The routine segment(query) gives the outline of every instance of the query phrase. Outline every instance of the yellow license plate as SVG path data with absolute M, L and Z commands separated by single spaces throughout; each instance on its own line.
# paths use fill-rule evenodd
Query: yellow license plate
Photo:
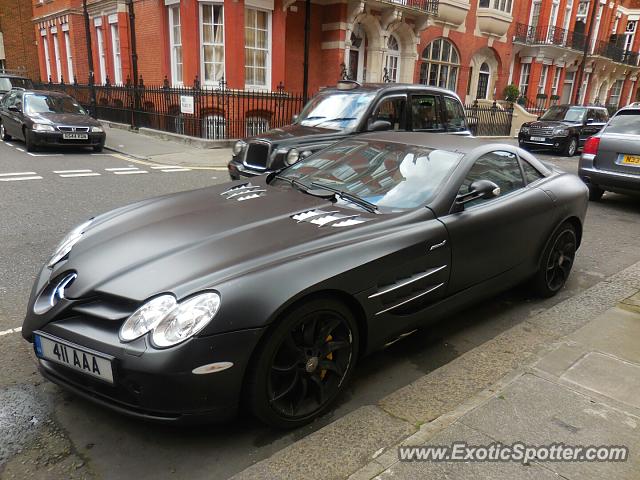
M 625 164 L 629 165 L 640 166 L 640 156 L 626 155 L 624 155 L 622 163 Z

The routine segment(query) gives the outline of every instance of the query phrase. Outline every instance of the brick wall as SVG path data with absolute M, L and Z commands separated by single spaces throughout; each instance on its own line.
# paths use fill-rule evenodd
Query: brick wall
M 31 0 L 0 0 L 0 31 L 2 31 L 3 35 L 7 69 L 24 69 L 27 75 L 33 78 L 38 78 L 39 68 L 35 34 L 31 20 L 32 15 Z

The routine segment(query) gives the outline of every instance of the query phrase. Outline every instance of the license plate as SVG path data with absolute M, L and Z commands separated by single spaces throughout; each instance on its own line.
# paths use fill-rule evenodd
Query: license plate
M 624 155 L 622 159 L 622 164 L 636 166 L 640 167 L 640 156 L 628 155 Z
M 531 138 L 530 136 L 531 141 L 541 142 L 545 142 L 547 138 L 543 137 L 532 136 Z
M 88 134 L 84 133 L 64 133 L 63 135 L 63 139 L 68 140 L 87 140 L 88 138 Z
M 36 333 L 34 337 L 34 347 L 36 355 L 40 358 L 57 363 L 113 384 L 112 360 L 103 354 L 83 348 L 66 341 L 53 337 L 45 336 Z

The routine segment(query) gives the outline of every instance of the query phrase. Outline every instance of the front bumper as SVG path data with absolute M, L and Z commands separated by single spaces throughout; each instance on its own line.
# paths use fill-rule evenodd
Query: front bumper
M 539 137 L 545 140 L 532 140 L 531 135 L 527 134 L 519 133 L 518 139 L 520 144 L 524 144 L 528 146 L 549 149 L 561 150 L 565 148 L 567 143 L 571 137 L 569 136 L 561 136 Z
M 32 138 L 35 144 L 41 146 L 49 145 L 62 146 L 103 146 L 107 135 L 103 132 L 93 133 L 87 133 L 88 137 L 86 140 L 72 139 L 74 140 L 63 139 L 63 132 L 51 132 L 31 131 Z
M 110 384 L 61 364 L 38 358 L 39 369 L 45 378 L 90 400 L 117 412 L 141 419 L 167 423 L 185 424 L 206 421 L 221 421 L 234 417 L 238 407 L 244 374 L 252 353 L 264 329 L 251 329 L 203 337 L 195 337 L 177 346 L 162 350 L 153 348 L 145 336 L 128 344 L 121 343 L 118 338 L 119 322 L 107 322 L 107 326 L 79 316 L 51 322 L 39 330 L 49 335 L 113 357 L 113 369 L 114 383 Z M 193 374 L 195 368 L 215 362 L 231 362 L 233 367 L 208 374 Z
M 243 177 L 247 178 L 251 178 L 259 175 L 268 174 L 274 171 L 269 169 L 258 170 L 250 168 L 245 165 L 241 162 L 234 159 L 229 162 L 228 167 L 229 174 L 232 180 L 238 180 Z

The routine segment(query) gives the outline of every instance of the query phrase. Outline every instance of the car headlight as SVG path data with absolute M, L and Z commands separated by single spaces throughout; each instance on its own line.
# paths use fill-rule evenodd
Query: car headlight
M 527 126 L 522 126 L 520 130 L 521 133 L 528 134 L 530 132 L 530 128 Z
M 91 132 L 94 133 L 100 133 L 104 132 L 104 129 L 102 127 L 98 126 L 94 126 L 92 127 L 91 128 Z
M 180 343 L 195 335 L 199 332 L 211 321 L 218 311 L 220 304 L 220 295 L 214 292 L 206 292 L 194 296 L 181 302 L 163 318 L 153 330 L 152 339 L 154 345 L 158 347 L 169 347 Z
M 569 133 L 569 129 L 565 127 L 556 127 L 555 129 L 554 127 L 553 134 L 556 135 L 566 135 Z
M 237 155 L 241 153 L 244 148 L 245 148 L 246 144 L 247 143 L 242 140 L 238 140 L 234 145 L 232 149 L 233 153 L 233 155 Z
M 51 132 L 55 131 L 55 128 L 51 125 L 47 124 L 35 123 L 33 125 L 33 131 Z
M 176 299 L 171 295 L 166 294 L 154 298 L 143 305 L 139 308 L 125 321 L 120 330 L 119 336 L 122 341 L 127 342 L 134 340 L 144 335 L 156 327 L 177 305 Z
M 47 264 L 48 268 L 52 269 L 54 265 L 64 258 L 71 250 L 76 243 L 81 240 L 82 236 L 89 227 L 93 221 L 93 218 L 75 228 L 66 235 L 57 247 Z
M 298 150 L 294 148 L 292 148 L 287 154 L 285 158 L 285 164 L 288 165 L 292 165 L 297 162 L 300 158 L 300 154 Z

